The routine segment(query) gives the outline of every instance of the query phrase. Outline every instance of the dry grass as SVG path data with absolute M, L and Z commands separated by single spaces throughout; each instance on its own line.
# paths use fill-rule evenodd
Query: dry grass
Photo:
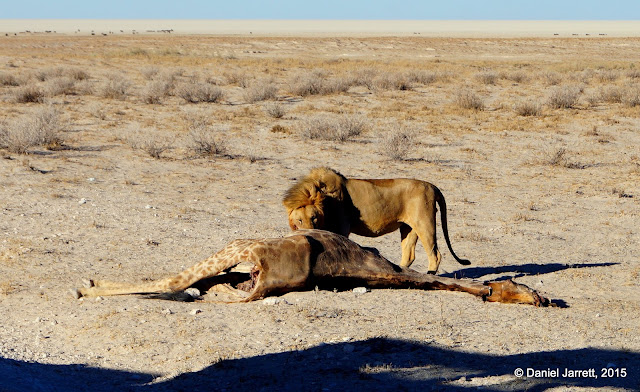
M 265 105 L 265 112 L 271 117 L 277 119 L 283 118 L 286 115 L 287 111 L 285 105 L 279 102 L 275 102 Z
M 262 79 L 256 81 L 244 91 L 243 95 L 246 102 L 253 103 L 261 101 L 270 100 L 277 98 L 278 89 L 273 80 L 267 79 Z
M 9 149 L 9 151 L 22 154 L 27 153 L 30 148 L 38 146 L 52 147 L 62 144 L 62 139 L 61 132 L 63 125 L 60 113 L 57 109 L 51 106 L 45 106 L 33 109 L 26 115 L 4 124 L 0 129 L 0 147 Z
M 578 103 L 579 98 L 582 91 L 580 87 L 572 85 L 567 85 L 563 86 L 558 86 L 552 89 L 548 97 L 547 103 L 551 108 L 558 109 L 563 109 L 574 108 Z
M 336 116 L 324 115 L 319 115 L 313 116 L 307 119 L 302 126 L 300 134 L 303 138 L 310 139 L 317 139 L 344 142 L 354 137 L 359 135 L 368 128 L 368 121 L 362 116 L 351 114 L 341 114 Z
M 43 88 L 37 85 L 28 85 L 19 88 L 15 90 L 13 94 L 13 98 L 16 103 L 43 103 L 46 97 L 46 93 Z
M 533 101 L 524 101 L 516 104 L 515 107 L 515 112 L 520 116 L 540 116 L 542 113 L 542 106 L 539 102 Z
M 176 95 L 183 99 L 188 103 L 199 103 L 203 102 L 214 103 L 219 103 L 224 99 L 225 95 L 223 90 L 219 86 L 204 82 L 193 81 L 191 82 L 187 82 L 180 84 L 176 87 Z
M 128 97 L 127 96 L 131 89 L 132 83 L 125 75 L 117 73 L 111 73 L 107 75 L 107 80 L 101 91 L 101 96 L 105 98 L 124 100 Z
M 477 94 L 471 90 L 467 88 L 463 88 L 458 90 L 455 94 L 453 103 L 460 108 L 470 110 L 481 111 L 485 109 L 485 104 L 483 99 Z
M 396 126 L 385 134 L 379 141 L 379 149 L 385 156 L 395 161 L 403 161 L 408 159 L 410 152 L 415 148 L 415 132 L 412 131 L 401 126 Z

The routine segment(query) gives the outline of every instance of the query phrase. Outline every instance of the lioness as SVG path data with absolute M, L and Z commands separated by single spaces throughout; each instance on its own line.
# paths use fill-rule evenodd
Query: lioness
M 436 202 L 440 206 L 442 226 L 445 240 L 452 255 L 461 265 L 470 265 L 469 261 L 458 257 L 453 251 L 448 234 L 445 198 L 437 187 L 427 182 L 413 179 L 348 179 L 333 169 L 324 167 L 314 169 L 286 192 L 283 203 L 287 210 L 291 229 L 323 229 L 346 236 L 352 233 L 369 237 L 381 236 L 399 229 L 401 234 L 402 259 L 400 263 L 401 267 L 409 267 L 415 259 L 415 247 L 419 237 L 428 255 L 428 272 L 433 274 L 437 272 L 442 258 L 436 243 Z

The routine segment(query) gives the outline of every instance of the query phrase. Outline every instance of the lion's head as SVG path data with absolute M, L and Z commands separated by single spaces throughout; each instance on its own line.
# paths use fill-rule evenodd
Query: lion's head
M 328 168 L 316 168 L 311 171 L 308 176 L 304 177 L 295 184 L 286 192 L 283 203 L 287 210 L 288 214 L 289 225 L 292 230 L 303 229 L 325 229 L 325 199 L 330 198 L 337 200 L 342 200 L 346 180 L 340 173 Z

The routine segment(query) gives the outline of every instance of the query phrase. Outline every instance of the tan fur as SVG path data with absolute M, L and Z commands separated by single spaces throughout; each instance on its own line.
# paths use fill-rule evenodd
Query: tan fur
M 222 290 L 233 296 L 237 302 L 246 302 L 262 298 L 266 296 L 300 290 L 311 289 L 316 286 L 333 288 L 360 285 L 384 288 L 410 288 L 428 290 L 449 290 L 467 292 L 492 302 L 513 302 L 545 306 L 549 304 L 548 300 L 527 287 L 510 281 L 484 283 L 471 280 L 447 278 L 424 274 L 405 268 L 399 268 L 375 252 L 361 247 L 343 236 L 320 230 L 299 230 L 286 237 L 249 240 L 235 240 L 217 253 L 174 276 L 159 280 L 135 284 L 100 281 L 91 281 L 88 287 L 71 290 L 76 297 L 160 293 L 180 293 L 200 280 L 217 276 L 224 277 L 226 272 L 241 264 L 249 264 L 247 281 L 236 281 L 236 287 L 224 286 Z
M 436 243 L 436 219 L 437 205 L 440 205 L 442 227 L 446 243 L 454 258 L 463 265 L 470 264 L 468 260 L 458 258 L 452 249 L 448 234 L 446 214 L 446 205 L 444 197 L 437 187 L 427 182 L 413 179 L 348 179 L 333 169 L 324 167 L 314 169 L 286 192 L 283 203 L 287 210 L 291 229 L 323 229 L 347 236 L 351 233 L 371 237 L 375 237 L 399 230 L 401 235 L 402 258 L 400 265 L 408 268 L 415 259 L 415 246 L 419 238 L 428 254 L 429 273 L 436 273 L 440 264 L 441 256 Z

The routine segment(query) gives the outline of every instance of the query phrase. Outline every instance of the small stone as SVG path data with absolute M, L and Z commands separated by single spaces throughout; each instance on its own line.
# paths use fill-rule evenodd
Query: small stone
M 175 313 L 171 310 L 172 309 L 166 308 L 162 310 L 162 313 L 165 314 L 170 315 Z
M 201 295 L 200 291 L 196 288 L 192 287 L 185 289 L 184 293 L 189 295 L 190 296 L 195 299 L 199 298 Z
M 262 301 L 264 305 L 275 305 L 280 303 L 281 301 L 282 303 L 282 299 L 277 297 L 270 297 L 266 298 Z
M 85 204 L 87 203 L 87 199 L 85 198 L 81 198 L 78 203 L 81 204 L 79 205 Z
M 202 311 L 201 309 L 194 309 L 190 311 L 191 316 L 192 315 L 196 315 L 203 312 Z
M 91 182 L 95 182 L 96 179 L 93 177 L 91 177 L 87 179 L 89 180 L 87 181 Z
M 364 294 L 371 291 L 369 290 L 371 289 L 364 287 L 358 287 L 353 289 L 353 293 L 358 294 Z

